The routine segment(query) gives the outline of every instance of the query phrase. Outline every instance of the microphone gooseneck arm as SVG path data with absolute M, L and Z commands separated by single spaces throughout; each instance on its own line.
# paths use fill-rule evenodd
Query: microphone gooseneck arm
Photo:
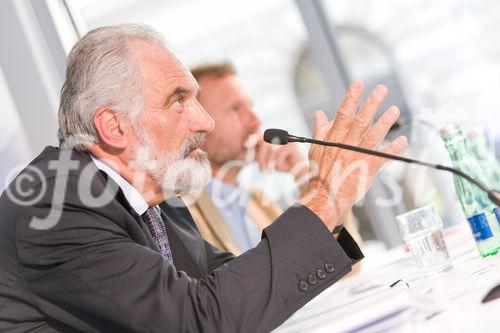
M 457 169 L 450 167 L 426 162 L 373 150 L 341 143 L 325 141 L 291 135 L 286 131 L 278 129 L 269 129 L 264 132 L 264 140 L 269 143 L 274 144 L 285 144 L 289 142 L 295 142 L 316 144 L 320 145 L 340 148 L 361 153 L 399 161 L 410 164 L 414 164 L 445 171 L 450 172 L 465 179 L 479 188 L 488 194 L 488 197 L 495 205 L 500 207 L 500 192 L 491 189 L 486 186 L 469 175 Z

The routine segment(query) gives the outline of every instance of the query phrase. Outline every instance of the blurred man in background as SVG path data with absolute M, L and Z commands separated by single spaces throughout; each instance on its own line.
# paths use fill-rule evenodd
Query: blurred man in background
M 264 191 L 254 187 L 249 189 L 239 184 L 238 175 L 244 166 L 254 161 L 258 162 L 260 170 L 284 172 L 292 174 L 301 191 L 307 179 L 309 170 L 307 161 L 294 142 L 283 146 L 272 145 L 264 142 L 260 133 L 260 121 L 254 112 L 252 100 L 239 80 L 234 66 L 229 62 L 201 64 L 190 69 L 201 88 L 198 97 L 199 102 L 216 123 L 215 129 L 207 137 L 202 149 L 207 152 L 212 167 L 213 177 L 206 190 L 202 192 L 196 202 L 190 206 L 190 211 L 203 237 L 224 251 L 229 251 L 237 255 L 254 247 L 260 242 L 262 230 L 278 217 L 282 213 L 282 209 L 266 195 Z M 349 213 L 344 220 L 344 224 L 359 244 L 361 240 L 353 214 Z

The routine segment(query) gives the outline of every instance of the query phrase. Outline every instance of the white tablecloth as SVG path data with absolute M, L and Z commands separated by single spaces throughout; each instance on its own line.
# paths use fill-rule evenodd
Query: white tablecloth
M 452 259 L 453 267 L 450 271 L 425 278 L 421 276 L 411 255 L 404 247 L 395 248 L 380 255 L 366 258 L 362 264 L 362 273 L 342 280 L 325 291 L 301 309 L 273 332 L 279 333 L 302 332 L 471 332 L 479 333 L 500 332 L 500 299 L 486 303 L 480 303 L 487 291 L 500 282 L 500 254 L 482 259 L 478 254 L 469 227 L 465 224 L 445 230 L 445 240 Z M 403 281 L 391 288 L 391 284 L 400 279 Z

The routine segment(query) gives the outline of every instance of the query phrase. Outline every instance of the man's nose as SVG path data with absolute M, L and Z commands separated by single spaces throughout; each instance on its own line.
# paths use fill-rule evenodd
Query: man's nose
M 245 124 L 247 124 L 247 127 L 251 129 L 253 131 L 257 130 L 260 126 L 260 120 L 257 116 L 253 111 L 252 109 L 248 109 L 245 113 Z
M 189 124 L 189 128 L 191 132 L 204 132 L 208 133 L 212 132 L 215 126 L 215 122 L 211 116 L 207 113 L 200 103 L 196 102 L 195 106 L 194 106 L 192 115 Z

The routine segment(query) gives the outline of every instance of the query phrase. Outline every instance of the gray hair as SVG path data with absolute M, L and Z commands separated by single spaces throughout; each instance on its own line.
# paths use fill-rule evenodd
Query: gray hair
M 126 113 L 130 120 L 134 123 L 134 119 L 143 109 L 142 81 L 137 60 L 130 51 L 130 42 L 136 40 L 146 41 L 167 47 L 162 35 L 146 25 L 138 24 L 125 24 L 113 26 L 101 27 L 89 32 L 75 44 L 70 53 L 67 62 L 66 78 L 61 91 L 61 97 L 58 116 L 59 124 L 59 130 L 58 135 L 61 146 L 74 148 L 85 152 L 90 144 L 98 142 L 98 134 L 93 119 L 95 112 L 101 107 L 110 107 L 117 111 Z

